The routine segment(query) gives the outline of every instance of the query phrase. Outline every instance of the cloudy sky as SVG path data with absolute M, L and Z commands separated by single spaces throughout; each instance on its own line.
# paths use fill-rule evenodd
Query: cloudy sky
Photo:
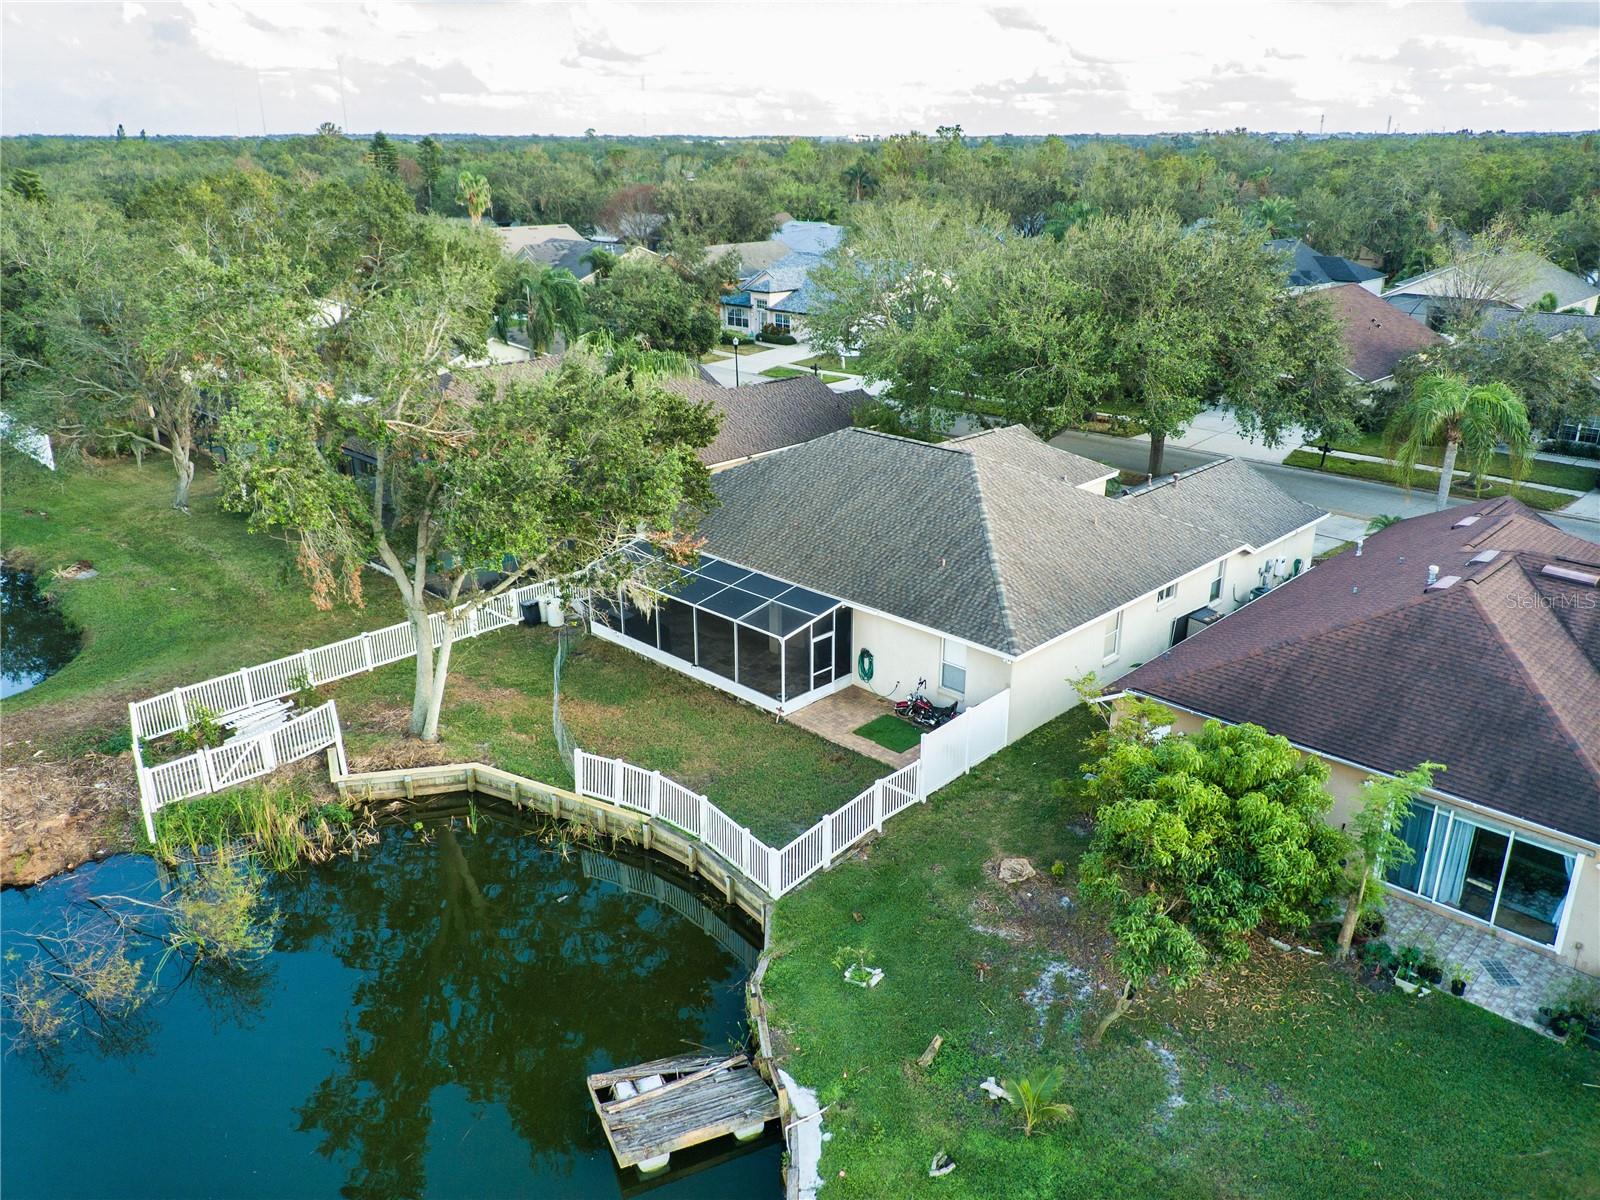
M 1402 3 L 1117 3 L 1025 5 L 748 2 L 738 4 L 324 3 L 6 3 L 0 21 L 0 132 L 108 134 L 118 122 L 153 133 L 250 134 L 307 131 L 329 119 L 354 132 L 612 133 L 813 134 L 884 133 L 958 123 L 970 133 L 1145 132 L 1210 128 L 1373 130 L 1492 129 L 1589 129 L 1600 126 L 1600 8 L 1596 0 Z

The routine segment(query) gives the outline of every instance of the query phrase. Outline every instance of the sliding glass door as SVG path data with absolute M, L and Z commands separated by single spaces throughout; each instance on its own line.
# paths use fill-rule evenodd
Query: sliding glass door
M 1390 884 L 1542 944 L 1557 944 L 1577 858 L 1528 839 L 1524 835 L 1418 800 L 1397 835 L 1413 850 L 1413 861 L 1392 867 L 1386 875 Z

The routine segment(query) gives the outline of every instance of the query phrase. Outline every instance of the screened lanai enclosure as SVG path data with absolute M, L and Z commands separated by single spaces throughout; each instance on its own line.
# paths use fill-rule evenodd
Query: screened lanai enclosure
M 659 560 L 647 546 L 628 550 L 636 559 L 654 558 L 648 586 L 640 588 L 654 601 L 647 612 L 620 590 L 612 596 L 590 596 L 595 634 L 618 642 L 771 711 L 791 712 L 850 681 L 851 611 L 842 601 L 703 554 L 692 567 L 681 567 Z

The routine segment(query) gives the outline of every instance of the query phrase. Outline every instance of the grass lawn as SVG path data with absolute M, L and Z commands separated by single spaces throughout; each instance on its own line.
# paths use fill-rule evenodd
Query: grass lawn
M 730 357 L 728 353 L 720 353 L 716 351 L 711 351 L 701 355 L 699 361 L 703 364 L 725 361 Z
M 1600 472 L 1600 466 L 1581 466 L 1535 459 L 1529 461 L 1523 482 L 1583 491 L 1596 487 Z M 1356 438 L 1336 445 L 1333 449 L 1380 457 L 1387 457 L 1383 436 L 1379 433 L 1366 433 Z M 1489 475 L 1509 479 L 1511 470 L 1509 456 L 1496 452 L 1489 470 Z M 1443 447 L 1427 447 L 1419 457 L 1419 462 L 1435 467 L 1442 465 Z
M 811 375 L 811 371 L 785 365 L 779 365 L 765 369 L 759 373 L 763 376 L 775 379 L 783 379 L 792 378 L 804 375 Z
M 740 356 L 747 356 L 766 352 L 777 347 L 769 344 L 752 341 L 740 334 L 741 341 L 737 349 L 730 345 L 719 342 L 713 352 L 727 356 L 736 353 Z
M 81 652 L 57 674 L 4 704 L 11 711 L 93 696 L 141 697 L 400 620 L 399 603 L 386 579 L 369 574 L 366 610 L 314 608 L 287 546 L 274 538 L 248 534 L 243 518 L 218 509 L 216 477 L 204 468 L 196 474 L 188 517 L 170 508 L 175 478 L 164 458 L 148 458 L 143 469 L 126 460 L 53 473 L 11 452 L 3 463 L 4 554 L 37 566 L 44 585 L 59 598 L 64 613 L 84 632 Z M 50 570 L 82 559 L 90 560 L 99 575 L 86 581 L 51 582 Z
M 1319 468 L 1321 456 L 1319 451 L 1295 449 L 1284 460 L 1284 465 L 1396 485 L 1399 477 L 1391 464 L 1329 456 L 1325 465 Z M 1543 511 L 1555 511 L 1569 506 L 1577 498 L 1569 494 L 1538 487 L 1491 484 L 1483 487 L 1481 498 L 1492 498 L 1512 493 L 1531 507 Z M 1437 486 L 1439 472 L 1419 467 L 1412 470 L 1412 486 L 1416 489 L 1431 493 Z M 1452 486 L 1452 495 L 1466 499 L 1480 498 L 1462 480 Z
M 866 853 L 818 876 L 777 906 L 774 959 L 765 986 L 787 1070 L 828 1106 L 821 1171 L 828 1197 L 948 1197 L 1383 1198 L 1398 1196 L 1593 1196 L 1600 1171 L 1600 1138 L 1595 1137 L 1600 1061 L 1444 995 L 1374 994 L 1321 961 L 1260 947 L 1249 962 L 1124 1019 L 1092 1055 L 1078 1046 L 1080 1024 L 1108 1001 L 1096 984 L 1105 967 L 1104 927 L 1076 905 L 1075 868 L 1087 831 L 1076 795 L 1084 719 L 1071 713 L 992 759 L 921 807 L 898 817 Z M 1078 1120 L 1023 1138 L 1014 1111 L 987 1101 L 979 1082 L 1057 1063 L 1067 1072 L 1062 1098 L 1077 1106 Z M 870 992 L 845 985 L 834 961 L 844 946 L 864 948 L 886 978 Z M 1000 855 L 1027 855 L 1041 874 L 1020 886 L 1001 885 L 986 866 Z M 930 1184 L 928 1164 L 941 1149 L 957 1163 L 954 1174 Z M 936 1033 L 945 1041 L 930 1069 L 915 1062 Z M 1056 778 L 1070 780 L 1064 798 L 1051 790 Z
M 1349 541 L 1342 541 L 1315 555 L 1314 562 L 1320 563 L 1338 555 L 1351 548 L 1354 543 Z
M 808 368 L 815 366 L 826 372 L 830 371 L 849 376 L 859 376 L 861 372 L 859 359 L 842 358 L 835 354 L 819 354 L 797 361 L 797 366 Z
M 850 376 L 822 371 L 819 377 L 826 383 L 830 384 L 847 380 Z
M 854 730 L 854 734 L 868 739 L 896 753 L 902 753 L 919 744 L 922 733 L 920 728 L 892 714 L 884 713 Z
M 562 713 L 576 741 L 588 753 L 618 757 L 662 773 L 702 793 L 768 843 L 781 846 L 885 773 L 883 765 L 837 746 L 614 645 L 589 636 L 580 643 L 563 668 Z M 555 634 L 548 629 L 517 626 L 456 645 L 441 724 L 442 747 L 427 747 L 402 739 L 408 717 L 415 668 L 407 661 L 321 689 L 338 702 L 351 758 L 365 768 L 421 761 L 480 761 L 567 788 L 572 779 L 560 757 L 551 727 L 551 689 Z

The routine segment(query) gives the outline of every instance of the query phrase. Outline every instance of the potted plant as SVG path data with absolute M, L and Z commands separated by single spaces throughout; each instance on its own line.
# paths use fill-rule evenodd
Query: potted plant
M 1458 963 L 1451 966 L 1450 975 L 1450 988 L 1451 994 L 1457 997 L 1462 997 L 1473 977 L 1473 973 L 1462 965 Z
M 1396 953 L 1394 965 L 1394 980 L 1397 987 L 1409 994 L 1417 993 L 1420 983 L 1419 969 L 1422 965 L 1424 956 L 1423 951 L 1414 945 L 1405 945 Z

